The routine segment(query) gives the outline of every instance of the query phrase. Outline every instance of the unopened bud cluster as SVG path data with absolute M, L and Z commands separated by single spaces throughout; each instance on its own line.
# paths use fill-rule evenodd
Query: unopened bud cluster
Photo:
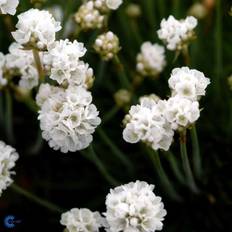
M 109 32 L 99 35 L 96 40 L 94 44 L 94 48 L 97 53 L 105 60 L 107 61 L 111 59 L 119 52 L 120 48 L 119 44 L 119 40 L 118 38 L 113 32 L 109 31 Z

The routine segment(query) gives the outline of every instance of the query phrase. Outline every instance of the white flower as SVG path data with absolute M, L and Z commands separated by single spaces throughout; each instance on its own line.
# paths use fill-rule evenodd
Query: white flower
M 48 53 L 44 57 L 43 61 L 47 66 L 47 70 L 49 66 L 51 70 L 50 78 L 57 81 L 60 85 L 65 82 L 72 85 L 85 85 L 89 80 L 89 79 L 93 78 L 93 70 L 84 62 L 79 60 L 80 57 L 84 56 L 86 50 L 83 43 L 79 43 L 75 40 L 76 41 L 70 42 L 67 38 L 66 40 L 62 40 L 54 42 L 51 46 L 48 47 Z
M 181 50 L 185 44 L 186 44 L 194 37 L 194 33 L 193 29 L 197 26 L 197 19 L 192 16 L 189 16 L 182 20 L 176 20 L 173 16 L 169 16 L 167 20 L 165 19 L 162 20 L 160 26 L 161 27 L 157 32 L 160 39 L 164 41 L 164 42 L 167 46 L 167 49 L 172 50 Z
M 7 83 L 7 79 L 5 79 L 4 75 L 4 71 L 5 67 L 6 59 L 4 54 L 0 52 L 0 87 L 3 86 L 5 86 Z
M 0 15 L 1 13 L 3 14 L 7 14 L 14 15 L 16 13 L 16 9 L 19 3 L 19 0 L 0 0 Z
M 48 11 L 35 9 L 31 9 L 19 15 L 18 16 L 18 22 L 16 25 L 17 30 L 15 32 L 11 32 L 15 40 L 19 43 L 23 45 L 31 47 L 35 47 L 41 50 L 46 50 L 48 45 L 54 42 L 55 40 L 55 33 L 59 31 L 61 29 L 60 22 L 55 21 L 53 17 Z
M 102 227 L 102 218 L 99 212 L 93 212 L 88 209 L 84 208 L 78 209 L 79 208 L 74 208 L 69 211 L 62 214 L 60 223 L 65 226 L 68 232 L 98 232 L 100 227 Z
M 10 74 L 14 76 L 20 76 L 19 86 L 23 88 L 30 89 L 38 85 L 39 81 L 39 78 L 37 70 L 35 66 L 34 58 L 31 50 L 24 50 L 22 46 L 22 45 L 19 44 L 14 42 L 10 45 L 9 50 L 9 54 L 6 55 L 6 67 L 9 72 L 10 70 Z M 39 55 L 42 57 L 42 54 Z
M 124 122 L 126 126 L 123 132 L 123 137 L 126 142 L 132 143 L 136 143 L 140 141 L 144 142 L 151 146 L 155 150 L 161 149 L 168 150 L 172 142 L 174 133 L 169 122 L 168 122 L 164 116 L 164 108 L 161 100 L 155 100 L 150 97 L 143 97 L 139 105 L 133 106 L 131 108 L 128 115 L 125 116 Z
M 5 190 L 8 186 L 12 184 L 13 180 L 11 179 L 11 175 L 14 174 L 16 173 L 10 170 L 15 166 L 15 162 L 18 158 L 19 156 L 15 149 L 8 145 L 7 145 L 2 141 L 0 141 L 0 197 L 1 195 L 3 190 Z
M 121 0 L 106 0 L 106 4 L 109 9 L 114 10 L 118 9 L 120 5 L 121 5 L 123 1 Z
M 177 95 L 193 100 L 199 100 L 201 96 L 204 96 L 205 94 L 206 87 L 208 86 L 210 82 L 209 78 L 205 77 L 203 73 L 199 71 L 194 69 L 190 69 L 187 67 L 184 67 L 180 68 L 176 68 L 172 70 L 171 76 L 168 81 L 173 96 Z
M 137 56 L 137 70 L 141 75 L 146 76 L 156 76 L 161 72 L 162 72 L 166 64 L 165 56 L 165 52 L 164 47 L 157 44 L 153 44 L 150 42 L 144 42 L 141 47 L 141 51 Z
M 41 97 L 37 97 L 37 99 L 40 103 L 44 101 L 40 110 L 38 119 L 40 120 L 40 125 L 42 132 L 43 138 L 49 142 L 50 147 L 56 150 L 60 149 L 62 153 L 67 153 L 69 151 L 73 152 L 84 149 L 89 146 L 92 141 L 92 135 L 94 132 L 96 127 L 100 124 L 101 120 L 98 116 L 99 112 L 94 104 L 91 104 L 92 100 L 91 93 L 81 86 L 71 86 L 67 89 L 58 88 L 49 90 L 47 90 L 51 92 L 47 99 L 41 101 Z M 44 95 L 39 92 L 38 94 L 43 96 Z M 40 91 L 44 91 L 44 86 L 43 89 Z
M 119 41 L 118 37 L 112 32 L 111 31 L 107 31 L 109 32 L 99 35 L 95 41 L 94 46 L 95 51 L 99 54 L 100 54 L 103 59 L 107 61 L 113 58 L 119 51 L 120 50 Z
M 184 128 L 186 128 L 195 122 L 196 122 L 200 115 L 200 112 L 199 105 L 198 101 L 192 101 L 188 99 L 179 96 L 175 96 L 168 99 L 164 104 L 166 108 L 164 111 L 165 116 L 167 120 L 171 123 L 172 127 L 174 130 Z
M 83 4 L 82 4 L 78 11 L 75 15 L 75 19 L 76 21 L 80 26 L 82 30 L 87 30 L 91 29 L 100 28 L 103 26 L 104 17 L 96 7 L 95 9 L 94 1 L 89 1 Z
M 158 230 L 162 230 L 164 217 L 166 215 L 166 211 L 160 197 L 157 196 L 153 193 L 154 185 L 149 185 L 145 182 L 140 181 L 136 181 L 115 188 L 110 191 L 106 198 L 106 205 L 107 209 L 105 215 L 107 221 L 109 225 L 109 231 L 114 232 L 153 232 Z

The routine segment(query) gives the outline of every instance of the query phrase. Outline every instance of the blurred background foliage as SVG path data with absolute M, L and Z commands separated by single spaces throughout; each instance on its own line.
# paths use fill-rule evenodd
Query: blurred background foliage
M 83 42 L 88 49 L 85 59 L 95 71 L 96 80 L 92 89 L 94 102 L 98 108 L 103 122 L 100 128 L 95 132 L 93 146 L 97 156 L 92 160 L 91 153 L 86 151 L 66 154 L 62 154 L 49 148 L 47 144 L 41 138 L 37 116 L 24 104 L 19 102 L 16 95 L 12 99 L 10 95 L 0 92 L 1 122 L 0 138 L 16 147 L 20 155 L 16 168 L 15 182 L 19 185 L 41 197 L 50 201 L 65 209 L 77 207 L 88 207 L 93 210 L 105 211 L 104 200 L 113 183 L 125 183 L 139 179 L 156 185 L 155 192 L 162 197 L 168 213 L 164 223 L 164 231 L 189 231 L 232 231 L 232 181 L 231 177 L 232 159 L 231 143 L 232 139 L 232 93 L 228 86 L 227 79 L 232 73 L 232 18 L 229 14 L 232 1 L 226 0 L 196 1 L 166 0 L 125 0 L 121 8 L 110 15 L 109 28 L 119 36 L 120 42 L 122 48 L 119 55 L 130 83 L 136 79 L 136 56 L 143 41 L 160 42 L 156 33 L 162 18 L 166 18 L 171 14 L 179 19 L 186 17 L 191 6 L 197 2 L 205 2 L 208 12 L 204 18 L 200 19 L 196 30 L 197 38 L 190 46 L 191 67 L 200 70 L 211 79 L 211 84 L 208 89 L 206 97 L 200 102 L 203 109 L 200 119 L 197 123 L 199 140 L 203 162 L 203 176 L 196 181 L 201 190 L 199 194 L 192 193 L 184 186 L 179 183 L 174 176 L 165 155 L 160 155 L 164 168 L 178 192 L 184 199 L 180 202 L 172 201 L 166 193 L 144 147 L 139 144 L 131 145 L 124 142 L 122 138 L 122 120 L 126 112 L 116 106 L 113 95 L 122 87 L 119 78 L 121 68 L 116 66 L 113 62 L 102 62 L 92 48 L 93 41 L 101 31 L 81 32 L 77 39 Z M 20 231 L 62 231 L 63 227 L 59 223 L 60 215 L 38 205 L 9 189 L 5 191 L 0 199 L 0 224 L 6 214 L 14 214 L 23 221 L 16 229 Z M 143 82 L 133 93 L 133 104 L 137 101 L 138 97 L 147 94 L 154 93 L 164 98 L 169 94 L 167 81 L 172 69 L 184 65 L 181 56 L 173 63 L 175 53 L 166 50 L 167 67 L 157 80 L 145 78 Z M 61 6 L 64 13 L 63 25 L 76 11 L 82 2 L 78 0 L 41 0 L 35 5 L 44 9 L 56 5 Z M 5 53 L 13 40 L 10 34 L 17 21 L 17 17 L 0 16 L 0 50 Z M 141 8 L 141 15 L 137 17 L 131 17 L 128 13 L 128 5 L 132 3 L 137 3 Z M 17 13 L 22 12 L 34 6 L 35 1 L 21 0 Z M 179 148 L 174 143 L 173 147 L 175 158 L 180 159 Z M 7 102 L 12 105 L 13 112 L 5 106 Z M 105 176 L 102 168 L 106 168 L 110 176 Z M 58 38 L 63 38 L 61 32 Z M 8 231 L 5 227 L 2 231 Z

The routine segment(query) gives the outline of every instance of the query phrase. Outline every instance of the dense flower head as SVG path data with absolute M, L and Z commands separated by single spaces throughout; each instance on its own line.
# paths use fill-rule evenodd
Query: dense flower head
M 194 33 L 193 29 L 197 26 L 197 19 L 192 16 L 189 16 L 184 19 L 180 20 L 175 19 L 172 15 L 170 16 L 169 16 L 167 20 L 165 19 L 162 20 L 160 26 L 161 27 L 157 32 L 160 39 L 164 41 L 164 42 L 167 46 L 167 49 L 172 50 L 181 50 L 190 40 L 194 38 Z
M 172 142 L 174 133 L 169 122 L 166 119 L 164 115 L 164 107 L 161 100 L 155 100 L 150 97 L 142 97 L 140 104 L 131 107 L 129 114 L 125 116 L 124 122 L 125 124 L 125 128 L 123 132 L 123 137 L 126 142 L 132 143 L 136 143 L 141 141 L 151 146 L 155 150 L 161 149 L 168 150 Z
M 200 116 L 199 102 L 198 101 L 194 101 L 184 98 L 180 96 L 176 96 L 174 97 L 170 97 L 167 101 L 163 101 L 164 113 L 164 114 L 166 118 L 171 124 L 173 130 L 181 130 L 182 128 L 186 128 L 190 126 L 191 124 L 195 123 Z
M 5 86 L 7 84 L 7 80 L 4 76 L 4 72 L 6 59 L 4 54 L 0 52 L 0 87 L 3 86 Z
M 165 56 L 165 52 L 164 47 L 157 44 L 153 44 L 150 42 L 144 42 L 141 47 L 141 51 L 137 56 L 137 70 L 141 75 L 146 76 L 157 76 L 164 68 L 166 64 Z
M 55 20 L 51 14 L 47 11 L 45 10 L 31 9 L 27 11 L 18 15 L 18 22 L 16 25 L 17 30 L 15 32 L 11 32 L 15 40 L 19 43 L 27 47 L 32 47 L 36 48 L 40 50 L 46 50 L 48 45 L 54 42 L 55 40 L 55 34 L 61 29 L 60 22 L 55 21 Z
M 0 141 L 0 197 L 1 195 L 3 190 L 5 190 L 11 183 L 12 185 L 13 180 L 11 179 L 11 175 L 16 173 L 11 170 L 15 165 L 15 161 L 16 162 L 19 156 L 15 149 L 8 145 L 7 145 L 2 141 Z
M 99 54 L 100 54 L 103 59 L 107 61 L 108 60 L 112 59 L 119 51 L 120 50 L 119 41 L 118 37 L 112 32 L 111 31 L 107 31 L 109 32 L 99 35 L 95 41 L 94 46 L 95 51 Z
M 19 0 L 0 0 L 0 14 L 7 14 L 14 15 L 16 13 L 16 9 L 19 3 Z
M 104 17 L 99 10 L 99 9 L 96 8 L 94 4 L 94 1 L 87 1 L 87 2 L 81 5 L 79 9 L 75 15 L 75 19 L 76 21 L 79 25 L 82 30 L 86 30 L 100 28 L 103 26 Z
M 62 214 L 61 217 L 61 221 L 60 221 L 62 225 L 66 226 L 66 231 L 69 232 L 98 232 L 100 227 L 102 226 L 102 218 L 99 212 L 93 212 L 88 209 L 84 208 L 78 209 L 79 208 L 74 208 L 69 211 Z
M 86 53 L 86 49 L 83 44 L 76 41 L 71 42 L 67 39 L 65 40 L 56 41 L 48 47 L 48 51 L 44 58 L 44 63 L 46 67 L 46 70 L 50 70 L 50 78 L 57 81 L 60 84 L 82 85 L 86 85 L 88 83 L 89 79 L 93 78 L 93 71 L 91 67 L 90 69 L 88 65 L 79 59 Z
M 109 228 L 109 232 L 153 232 L 162 229 L 163 225 L 164 216 L 166 215 L 166 211 L 160 197 L 156 196 L 153 192 L 154 186 L 142 181 L 136 181 L 115 188 L 110 191 L 106 198 L 106 205 L 107 209 L 105 215 Z
M 195 69 L 190 69 L 187 67 L 183 67 L 181 68 L 176 68 L 172 70 L 171 76 L 168 81 L 173 96 L 177 95 L 192 100 L 199 100 L 201 96 L 204 96 L 205 94 L 206 87 L 210 84 L 210 80 L 201 72 Z
M 70 86 L 66 89 L 60 88 L 58 87 L 49 89 L 48 87 L 46 91 L 51 94 L 47 98 L 42 96 L 43 94 L 39 92 L 40 97 L 36 98 L 41 101 L 37 104 L 42 104 L 41 110 L 39 112 L 40 128 L 41 126 L 42 134 L 43 138 L 49 142 L 50 147 L 56 150 L 60 149 L 62 153 L 67 153 L 69 151 L 74 152 L 78 150 L 81 150 L 89 146 L 92 141 L 92 135 L 94 132 L 96 127 L 100 124 L 101 120 L 98 116 L 99 112 L 94 104 L 91 104 L 92 100 L 91 93 L 81 86 Z M 43 87 L 41 91 L 46 92 Z
M 6 68 L 8 71 L 9 75 L 16 76 L 20 76 L 19 86 L 23 88 L 30 89 L 38 85 L 39 81 L 39 78 L 38 73 L 36 68 L 32 51 L 28 50 L 24 50 L 22 45 L 19 44 L 14 42 L 10 45 L 9 50 L 9 54 L 6 55 Z M 39 55 L 42 57 L 42 54 Z
M 110 10 L 114 10 L 118 9 L 120 5 L 121 5 L 123 1 L 121 0 L 94 0 L 94 6 L 101 11 L 101 12 L 106 13 Z

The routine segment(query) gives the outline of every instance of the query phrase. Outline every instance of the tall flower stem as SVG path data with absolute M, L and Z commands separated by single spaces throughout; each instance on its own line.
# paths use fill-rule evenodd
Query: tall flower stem
M 192 143 L 193 155 L 193 159 L 194 171 L 197 177 L 200 178 L 202 174 L 202 162 L 200 153 L 200 149 L 199 145 L 197 132 L 196 127 L 194 124 L 191 130 L 190 129 Z
M 189 187 L 194 193 L 198 193 L 198 189 L 194 180 L 194 179 L 190 165 L 190 164 L 187 152 L 186 141 L 186 130 L 185 130 L 180 133 L 180 147 L 182 162 L 184 171 L 186 176 L 187 182 L 187 183 Z
M 112 109 L 107 112 L 103 118 L 102 121 L 101 125 L 103 125 L 110 121 L 119 111 L 121 109 L 116 105 L 112 107 Z
M 186 66 L 190 66 L 191 62 L 190 61 L 190 57 L 188 47 L 189 46 L 185 45 L 182 50 L 182 53 L 184 60 Z
M 84 157 L 88 159 L 95 164 L 99 171 L 102 175 L 112 186 L 116 186 L 120 184 L 116 179 L 114 179 L 108 171 L 102 162 L 98 157 L 94 150 L 93 146 L 91 144 L 86 152 L 82 151 L 80 152 Z
M 6 101 L 5 108 L 6 106 L 5 115 L 5 121 L 6 135 L 10 143 L 13 143 L 14 141 L 13 124 L 13 103 L 11 94 L 9 90 L 9 89 L 6 90 L 5 101 Z
M 13 184 L 9 187 L 13 190 L 19 194 L 20 194 L 32 201 L 50 210 L 55 212 L 60 213 L 64 212 L 65 210 L 62 209 L 56 205 L 52 203 L 37 196 L 21 187 L 15 184 Z
M 114 62 L 116 66 L 120 82 L 122 87 L 125 88 L 129 89 L 130 87 L 130 83 L 127 77 L 127 73 L 126 75 L 124 67 L 120 60 L 118 56 L 116 55 L 113 60 L 114 60 Z
M 159 155 L 157 151 L 154 151 L 149 148 L 147 148 L 147 152 L 151 160 L 153 165 L 154 165 L 155 170 L 157 173 L 160 179 L 161 183 L 162 184 L 164 189 L 170 197 L 171 198 L 174 200 L 179 201 L 181 201 L 181 198 L 175 190 L 170 181 L 164 170 L 162 165 L 160 159 Z
M 35 63 L 39 78 L 41 82 L 43 82 L 45 77 L 44 74 L 44 73 L 42 65 L 39 54 L 39 51 L 35 49 L 32 50 Z

